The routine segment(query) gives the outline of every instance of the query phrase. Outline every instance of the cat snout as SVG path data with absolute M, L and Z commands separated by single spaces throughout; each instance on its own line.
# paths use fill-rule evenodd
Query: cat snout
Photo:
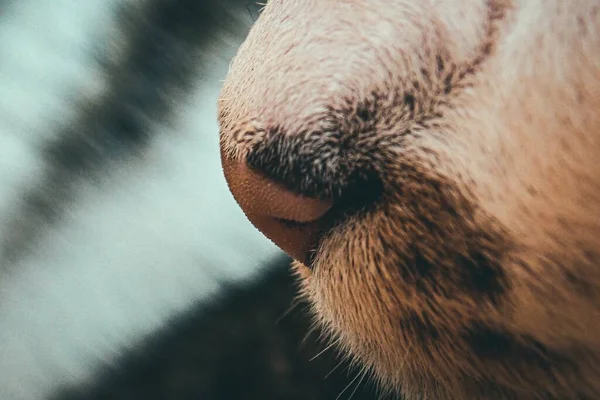
M 222 156 L 222 165 L 229 188 L 235 199 L 253 225 L 285 252 L 295 259 L 306 264 L 310 257 L 310 253 L 317 249 L 321 229 L 321 221 L 332 207 L 332 201 L 307 197 L 292 192 L 273 180 L 248 166 L 247 163 Z

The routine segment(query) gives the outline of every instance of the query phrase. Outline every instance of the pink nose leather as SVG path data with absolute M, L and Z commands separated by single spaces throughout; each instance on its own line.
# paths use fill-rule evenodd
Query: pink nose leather
M 319 221 L 332 206 L 332 202 L 299 196 L 287 190 L 275 182 L 254 171 L 244 163 L 228 159 L 222 155 L 222 165 L 229 188 L 235 199 L 251 223 L 278 246 L 289 255 L 300 262 L 306 263 L 309 251 L 314 250 L 318 240 Z M 292 227 L 281 220 L 291 221 L 296 226 Z

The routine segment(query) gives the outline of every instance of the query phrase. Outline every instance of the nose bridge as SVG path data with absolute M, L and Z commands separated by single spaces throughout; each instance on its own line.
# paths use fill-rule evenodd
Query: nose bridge
M 254 119 L 261 126 L 288 124 L 285 131 L 292 132 L 304 129 L 296 122 L 309 120 L 315 116 L 323 113 L 330 104 L 336 100 L 353 96 L 369 83 L 381 69 L 373 60 L 373 46 L 359 38 L 360 16 L 355 15 L 346 7 L 341 7 L 350 1 L 333 2 L 328 0 L 316 1 L 307 0 L 279 4 L 269 4 L 240 49 L 230 69 L 221 97 L 226 100 L 228 109 L 241 113 L 235 117 L 240 120 Z

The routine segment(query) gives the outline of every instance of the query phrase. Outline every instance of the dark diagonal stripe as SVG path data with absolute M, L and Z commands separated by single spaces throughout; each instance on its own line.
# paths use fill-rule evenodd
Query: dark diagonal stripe
M 296 300 L 297 289 L 289 272 L 289 258 L 276 259 L 265 271 L 270 271 L 250 285 L 225 287 L 221 294 L 208 303 L 203 303 L 172 319 L 168 325 L 134 346 L 115 362 L 103 367 L 93 383 L 62 388 L 51 400 L 290 400 L 334 400 L 350 383 L 346 398 L 354 391 L 353 400 L 386 399 L 379 396 L 373 384 L 368 379 L 352 382 L 359 372 L 358 368 L 351 368 L 349 360 L 343 361 L 334 349 L 326 349 L 328 343 L 318 329 L 311 330 L 312 322 L 307 303 L 301 302 L 290 308 Z
M 61 214 L 73 201 L 78 180 L 105 171 L 104 169 L 132 157 L 147 145 L 152 134 L 151 123 L 168 124 L 170 118 L 185 96 L 191 94 L 192 82 L 202 78 L 202 47 L 217 38 L 220 32 L 236 28 L 236 22 L 232 12 L 249 7 L 247 1 L 157 0 L 151 0 L 141 7 L 119 10 L 123 28 L 126 54 L 119 63 L 106 65 L 105 72 L 109 78 L 108 89 L 101 98 L 80 105 L 80 111 L 76 120 L 64 126 L 54 140 L 44 146 L 43 155 L 47 167 L 42 182 L 23 195 L 8 229 L 9 234 L 1 244 L 0 255 L 5 266 L 15 261 L 29 250 L 43 231 L 44 226 L 58 220 Z

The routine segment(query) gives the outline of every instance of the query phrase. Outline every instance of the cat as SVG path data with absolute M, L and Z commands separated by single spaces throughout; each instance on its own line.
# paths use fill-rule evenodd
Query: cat
M 268 2 L 234 59 L 219 98 L 221 162 L 232 193 L 251 222 L 297 261 L 292 265 L 317 320 L 341 350 L 369 372 L 383 389 L 410 399 L 591 399 L 600 397 L 600 180 L 597 164 L 600 144 L 600 3 L 595 0 L 562 1 L 518 0 L 374 0 L 273 0 Z

